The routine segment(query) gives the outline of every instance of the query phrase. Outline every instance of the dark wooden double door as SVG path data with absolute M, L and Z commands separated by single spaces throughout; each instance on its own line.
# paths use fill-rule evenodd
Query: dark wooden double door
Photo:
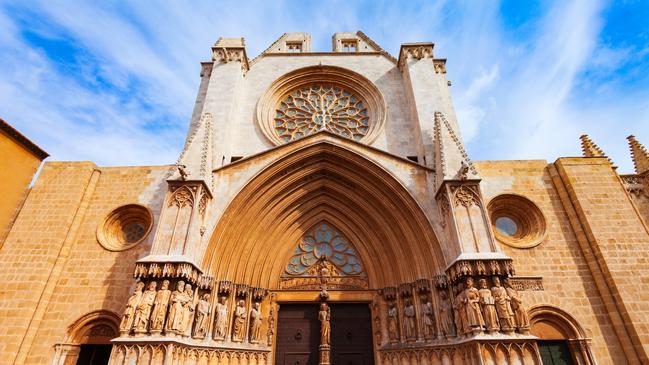
M 319 361 L 320 323 L 318 319 L 319 303 L 311 304 L 282 304 L 279 309 L 275 365 L 317 365 Z M 371 326 L 371 316 L 368 304 L 330 304 L 331 312 L 331 365 L 369 365 L 374 363 Z

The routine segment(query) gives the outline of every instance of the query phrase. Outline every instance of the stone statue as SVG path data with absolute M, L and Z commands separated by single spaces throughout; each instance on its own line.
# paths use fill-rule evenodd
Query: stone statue
M 464 291 L 464 297 L 467 322 L 470 331 L 477 333 L 482 332 L 485 325 L 480 305 L 480 298 L 479 291 L 474 286 L 474 280 L 470 276 L 466 281 L 466 288 Z
M 480 302 L 479 300 L 481 306 L 486 328 L 489 333 L 493 333 L 498 332 L 500 328 L 499 321 L 497 313 L 495 306 L 495 300 L 492 295 L 491 290 L 488 288 L 486 279 L 480 279 L 479 282 L 480 289 L 479 290 Z
M 151 311 L 154 301 L 155 300 L 157 283 L 154 281 L 150 281 L 148 288 L 143 294 L 141 300 L 136 309 L 134 324 L 136 334 L 143 334 L 147 332 L 148 328 Z
M 513 288 L 509 279 L 510 278 L 504 278 L 504 285 L 506 289 L 507 295 L 509 296 L 512 310 L 514 313 L 514 317 L 516 326 L 522 334 L 527 334 L 530 328 L 529 319 L 526 310 L 523 305 L 518 291 Z
M 191 325 L 193 321 L 194 309 L 194 295 L 193 290 L 191 285 L 187 284 L 185 286 L 185 292 L 183 298 L 183 306 L 182 313 L 183 313 L 181 325 L 180 332 L 184 337 L 190 337 L 191 333 Z
M 271 307 L 268 321 L 267 338 L 267 345 L 272 347 L 274 334 L 275 326 L 275 321 L 274 308 Z
M 232 342 L 242 342 L 244 338 L 245 333 L 246 313 L 245 304 L 244 300 L 239 300 L 235 310 L 234 317 L 234 321 L 232 337 Z
M 501 330 L 505 332 L 509 332 L 513 331 L 514 327 L 513 316 L 513 312 L 510 303 L 510 299 L 507 293 L 506 289 L 501 286 L 500 279 L 499 277 L 494 277 L 493 280 L 494 285 L 491 289 L 492 295 L 495 302 L 495 306 L 499 320 L 500 324 Z
M 151 317 L 150 330 L 152 334 L 159 334 L 163 329 L 169 303 L 171 292 L 168 288 L 169 288 L 169 280 L 164 280 L 162 283 L 161 289 L 158 291 L 155 297 Z
M 227 329 L 228 317 L 227 298 L 222 295 L 216 305 L 215 313 L 214 334 L 214 340 L 224 340 L 226 336 Z
M 415 309 L 413 304 L 410 299 L 407 299 L 405 303 L 404 313 L 405 321 L 405 330 L 407 339 L 416 339 Z
M 388 311 L 388 331 L 390 342 L 398 342 L 398 314 L 397 309 L 394 303 L 390 303 Z
M 182 280 L 178 282 L 176 290 L 170 294 L 169 308 L 169 312 L 167 317 L 167 321 L 165 329 L 165 333 L 170 334 L 174 333 L 180 330 L 182 325 L 183 317 L 183 307 L 184 303 L 183 298 L 185 295 L 185 284 Z
M 464 291 L 462 283 L 458 283 L 454 290 L 453 310 L 454 310 L 456 326 L 457 334 L 459 336 L 464 335 L 467 331 L 468 326 L 467 321 L 464 298 Z
M 261 336 L 262 320 L 263 320 L 260 308 L 260 302 L 255 302 L 252 309 L 250 311 L 250 332 L 249 336 L 250 340 L 250 343 L 259 343 Z
M 424 330 L 425 336 L 434 337 L 435 333 L 435 321 L 434 312 L 432 304 L 426 297 L 423 301 L 423 318 Z
M 440 291 L 440 308 L 439 317 L 441 330 L 443 336 L 448 337 L 454 336 L 455 334 L 452 315 L 453 309 L 451 303 L 449 299 L 446 291 Z
M 135 314 L 137 307 L 141 300 L 143 294 L 144 282 L 137 282 L 134 293 L 132 295 L 128 300 L 124 315 L 120 324 L 120 331 L 123 335 L 127 335 L 133 327 Z
M 208 330 L 210 310 L 210 305 L 209 301 L 210 297 L 210 294 L 204 294 L 202 298 L 198 302 L 196 306 L 194 323 L 193 338 L 200 339 L 204 339 Z
M 318 318 L 321 323 L 321 334 L 320 345 L 330 345 L 330 331 L 331 333 L 330 320 L 331 318 L 330 309 L 326 303 L 321 303 Z

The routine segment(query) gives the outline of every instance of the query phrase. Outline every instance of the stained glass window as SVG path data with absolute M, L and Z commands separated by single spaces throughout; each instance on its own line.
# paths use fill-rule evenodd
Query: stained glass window
M 341 233 L 328 223 L 322 222 L 306 233 L 300 241 L 286 267 L 286 274 L 291 275 L 304 276 L 308 276 L 308 269 L 321 260 L 325 260 L 331 263 L 344 275 L 358 275 L 364 272 L 363 267 L 354 249 L 345 237 Z
M 359 96 L 350 91 L 338 86 L 323 84 L 314 84 L 293 91 L 282 100 L 276 110 L 275 117 L 275 131 L 285 143 L 314 133 L 321 130 L 326 130 L 345 137 L 359 141 L 366 135 L 369 129 L 369 114 L 364 102 Z

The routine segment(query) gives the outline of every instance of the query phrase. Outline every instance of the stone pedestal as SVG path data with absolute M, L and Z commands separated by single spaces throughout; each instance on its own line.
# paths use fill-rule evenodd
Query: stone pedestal
M 330 365 L 330 345 L 320 345 L 319 348 L 320 356 L 319 365 Z

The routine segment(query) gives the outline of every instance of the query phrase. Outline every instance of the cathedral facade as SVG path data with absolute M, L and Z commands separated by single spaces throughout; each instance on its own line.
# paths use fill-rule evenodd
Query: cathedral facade
M 446 60 L 433 57 L 433 43 L 404 43 L 396 59 L 361 32 L 333 34 L 331 52 L 314 52 L 307 33 L 286 33 L 254 59 L 248 57 L 243 38 L 220 38 L 212 48 L 212 61 L 202 63 L 199 88 L 183 151 L 175 164 L 160 166 L 98 167 L 91 162 L 46 162 L 0 249 L 0 365 L 8 364 L 239 364 L 399 364 L 648 364 L 649 356 L 649 152 L 632 136 L 628 137 L 637 174 L 622 176 L 592 140 L 582 135 L 583 156 L 546 161 L 471 161 L 462 141 L 446 75 Z

